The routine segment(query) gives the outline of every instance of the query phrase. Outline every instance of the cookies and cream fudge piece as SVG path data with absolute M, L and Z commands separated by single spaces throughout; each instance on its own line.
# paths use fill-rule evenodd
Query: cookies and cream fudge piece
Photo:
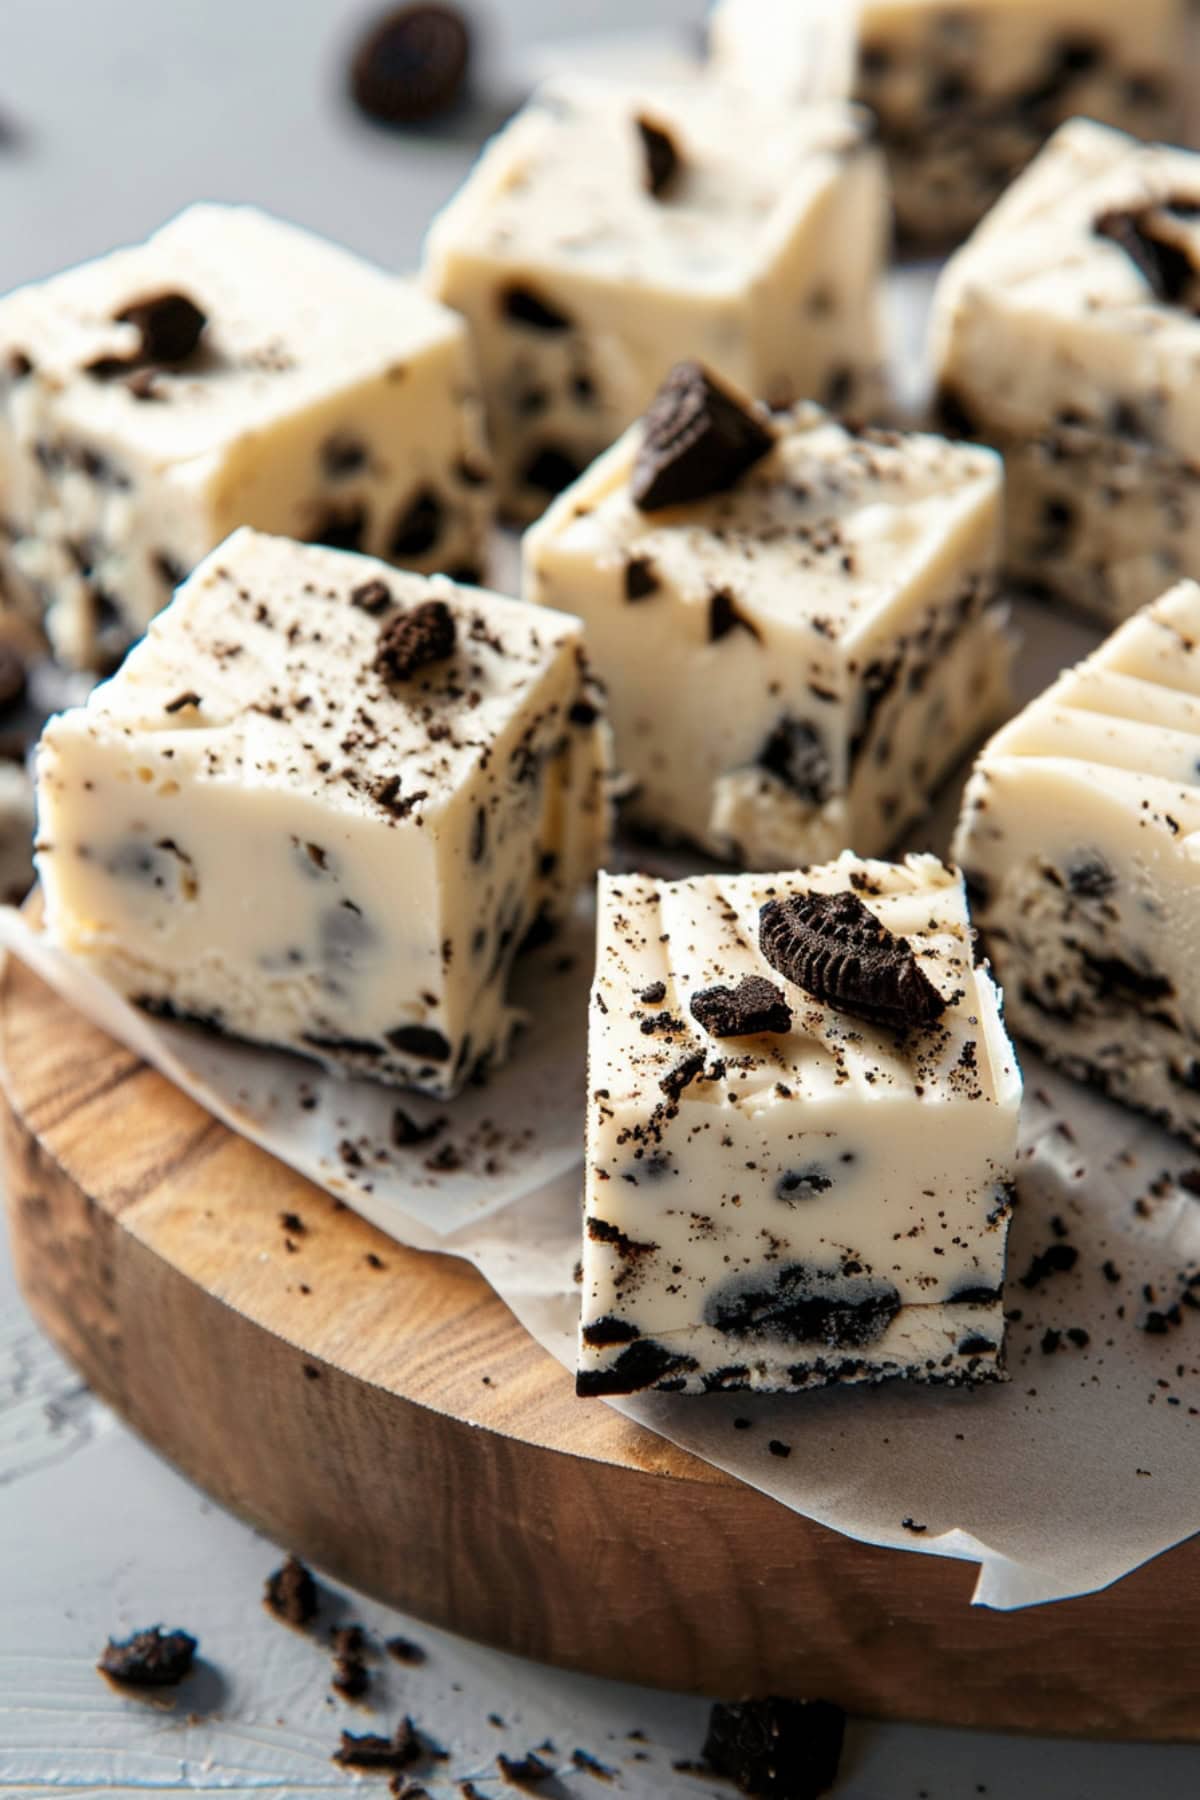
M 840 104 L 804 109 L 758 105 L 749 118 L 744 96 L 701 82 L 652 89 L 579 79 L 546 86 L 490 146 L 461 191 L 431 228 L 426 274 L 437 296 L 466 315 L 472 327 L 485 391 L 501 505 L 514 518 L 531 519 L 643 411 L 668 368 L 681 357 L 696 356 L 777 407 L 808 397 L 868 416 L 879 398 L 882 354 L 877 301 L 886 240 L 886 187 L 866 116 Z
M 231 1034 L 294 1050 L 334 1068 L 446 1097 L 504 1053 L 516 1017 L 505 996 L 512 963 L 523 941 L 557 923 L 594 872 L 606 844 L 605 731 L 584 663 L 579 622 L 438 578 L 401 574 L 374 560 L 241 530 L 201 564 L 112 680 L 46 727 L 38 754 L 38 859 L 49 937 L 152 1013 L 200 1020 Z
M 900 1375 L 923 1381 L 964 1382 L 995 1377 L 1003 1339 L 1002 1284 L 1021 1083 L 991 978 L 975 958 L 961 877 L 932 856 L 911 857 L 899 866 L 844 856 L 835 863 L 790 874 L 711 876 L 670 883 L 635 875 L 601 877 L 597 974 L 592 998 L 579 1392 L 586 1395 L 661 1390 L 791 1389 Z
M 1174 137 L 1182 122 L 1187 91 L 1187 0 L 1152 0 L 1133 8 L 1123 0 L 861 0 L 854 57 L 853 96 L 874 112 L 890 169 L 900 234 L 911 243 L 939 248 L 963 238 L 1063 121 L 1081 114 L 1146 137 Z M 806 0 L 720 0 L 712 21 L 713 64 L 722 74 L 770 96 L 803 90 L 813 52 Z
M 1004 989 L 1009 1026 L 1072 1074 L 1139 1108 L 1200 1148 L 1200 655 L 1200 586 L 1187 581 L 1125 623 L 1086 662 L 1068 672 L 993 739 L 979 759 L 966 793 L 956 844 L 972 896 L 972 910 Z
M 0 299 L 0 594 L 45 620 L 53 646 L 70 663 L 105 666 L 137 637 L 195 563 L 240 524 L 374 554 L 419 570 L 481 571 L 490 516 L 490 483 L 469 343 L 461 322 L 412 283 L 392 277 L 329 243 L 247 207 L 200 205 L 187 210 L 150 239 Z
M 823 860 L 845 848 L 879 854 L 924 810 L 941 776 L 1004 714 L 1011 652 L 995 590 L 1003 468 L 995 454 L 924 436 L 847 429 L 810 405 L 770 418 L 694 364 L 675 369 L 647 416 L 558 501 L 524 539 L 525 596 L 583 617 L 596 670 L 607 687 L 618 769 L 632 787 L 627 814 L 641 827 L 759 870 Z
M 935 305 L 934 358 L 943 424 L 1003 449 L 1008 467 L 1008 563 L 1015 578 L 1112 624 L 1153 599 L 1181 575 L 1200 574 L 1200 412 L 1192 373 L 1200 364 L 1200 154 L 1148 145 L 1082 120 L 1063 129 L 946 268 Z

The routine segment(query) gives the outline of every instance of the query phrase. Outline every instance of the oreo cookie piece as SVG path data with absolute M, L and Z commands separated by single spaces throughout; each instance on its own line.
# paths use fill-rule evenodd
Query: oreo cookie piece
M 784 1034 L 791 1030 L 792 1014 L 783 992 L 761 976 L 744 977 L 736 988 L 716 986 L 698 991 L 691 996 L 690 1006 L 691 1014 L 712 1037 L 722 1038 L 761 1034 Z
M 632 498 L 642 511 L 648 512 L 697 501 L 728 490 L 773 447 L 775 439 L 770 427 L 715 381 L 698 362 L 682 362 L 671 371 L 644 416 L 642 444 L 632 473 Z
M 267 1578 L 264 1589 L 264 1602 L 269 1611 L 284 1622 L 300 1627 L 309 1625 L 319 1610 L 319 1596 L 316 1582 L 308 1568 L 293 1555 Z
M 198 1645 L 195 1637 L 182 1630 L 165 1631 L 158 1625 L 134 1633 L 128 1639 L 121 1641 L 110 1639 L 98 1662 L 98 1670 L 114 1681 L 132 1687 L 164 1687 L 177 1685 L 190 1673 Z
M 116 321 L 134 326 L 139 333 L 140 345 L 128 356 L 105 355 L 87 365 L 87 372 L 100 378 L 128 374 L 143 366 L 169 367 L 183 363 L 196 351 L 207 322 L 206 315 L 189 296 L 179 291 L 168 290 L 135 299 L 115 315 Z
M 1160 302 L 1175 306 L 1186 304 L 1194 311 L 1200 301 L 1200 286 L 1197 282 L 1197 270 L 1188 238 L 1180 223 L 1195 210 L 1195 202 L 1166 202 L 1160 205 L 1106 211 L 1096 220 L 1095 233 L 1114 242 L 1131 260 Z
M 682 159 L 673 138 L 667 130 L 644 115 L 639 115 L 635 121 L 644 156 L 644 176 L 646 189 L 655 199 L 662 199 L 674 184 L 681 170 Z
M 820 1001 L 870 1023 L 898 1031 L 929 1027 L 941 1017 L 946 1003 L 920 967 L 907 939 L 890 932 L 854 893 L 827 894 L 810 892 L 770 901 L 760 911 L 759 945 L 767 962 L 785 978 Z
M 350 92 L 358 108 L 373 121 L 397 127 L 426 121 L 450 110 L 464 88 L 471 55 L 471 32 L 462 10 L 447 4 L 409 4 L 388 11 L 369 25 L 354 54 L 350 74 Z
M 454 616 L 443 601 L 431 600 L 390 618 L 381 630 L 374 663 L 375 670 L 390 682 L 405 682 L 422 669 L 449 658 L 455 651 L 457 636 Z
M 774 1697 L 737 1703 L 714 1703 L 702 1754 L 706 1767 L 732 1781 L 743 1793 L 767 1800 L 814 1800 L 832 1787 L 837 1778 L 844 1739 L 845 1713 L 839 1706 L 822 1700 L 800 1701 Z

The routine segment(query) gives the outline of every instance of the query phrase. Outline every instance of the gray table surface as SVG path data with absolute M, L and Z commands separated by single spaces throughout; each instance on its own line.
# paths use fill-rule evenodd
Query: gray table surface
M 103 1795 L 195 1790 L 256 1797 L 347 1790 L 352 1781 L 328 1761 L 340 1729 L 382 1728 L 407 1711 L 452 1753 L 428 1785 L 437 1797 L 473 1776 L 488 1797 L 504 1791 L 494 1772 L 497 1751 L 519 1754 L 549 1738 L 562 1765 L 578 1745 L 615 1768 L 611 1791 L 643 1798 L 716 1792 L 715 1784 L 671 1769 L 699 1751 L 707 1709 L 703 1702 L 562 1675 L 441 1634 L 350 1594 L 330 1597 L 326 1618 L 360 1619 L 376 1634 L 408 1633 L 430 1652 L 417 1670 L 378 1660 L 372 1714 L 330 1697 L 328 1654 L 267 1617 L 257 1599 L 279 1551 L 218 1509 L 141 1445 L 91 1396 L 31 1324 L 0 1244 L 0 1793 Z M 537 46 L 599 31 L 695 26 L 701 0 L 516 0 L 488 11 L 487 77 L 479 104 L 456 128 L 416 139 L 384 136 L 352 117 L 338 92 L 346 41 L 360 8 L 318 0 L 0 0 L 0 110 L 19 130 L 18 144 L 0 154 L 0 290 L 141 235 L 195 197 L 251 200 L 334 236 L 397 269 L 414 265 L 427 216 L 457 186 L 481 135 L 519 96 Z M 1200 1751 L 1030 1741 L 864 1724 L 852 1726 L 840 1792 L 849 1800 L 968 1800 L 1124 1800 L 1141 1788 L 1162 1800 L 1191 1800 L 1200 1790 Z M 114 1695 L 92 1669 L 106 1636 L 161 1619 L 197 1633 L 204 1660 L 175 1702 L 150 1705 Z M 593 1777 L 568 1769 L 562 1789 L 576 1795 L 605 1792 Z

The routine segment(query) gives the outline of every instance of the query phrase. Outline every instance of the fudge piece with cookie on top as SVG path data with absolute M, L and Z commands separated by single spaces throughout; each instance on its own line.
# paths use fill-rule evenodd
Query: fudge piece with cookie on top
M 892 1377 L 959 1384 L 997 1377 L 1003 1340 L 1002 1286 L 1021 1085 L 993 981 L 975 958 L 961 877 L 929 855 L 893 865 L 845 856 L 835 863 L 790 874 L 713 876 L 668 883 L 637 875 L 601 877 L 597 974 L 592 995 L 579 1394 L 787 1390 Z

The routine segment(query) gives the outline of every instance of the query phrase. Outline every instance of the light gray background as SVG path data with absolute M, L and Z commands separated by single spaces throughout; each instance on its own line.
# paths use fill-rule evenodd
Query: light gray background
M 715 1784 L 671 1772 L 671 1761 L 697 1755 L 706 1719 L 705 1703 L 575 1679 L 470 1646 L 348 1595 L 341 1611 L 384 1633 L 406 1631 L 430 1649 L 429 1664 L 415 1672 L 380 1663 L 375 1717 L 328 1697 L 328 1659 L 315 1645 L 269 1620 L 257 1604 L 261 1582 L 279 1555 L 159 1462 L 87 1394 L 27 1318 L 0 1246 L 0 1792 L 24 1795 L 212 1791 L 244 1797 L 350 1791 L 351 1780 L 328 1763 L 339 1729 L 381 1728 L 407 1710 L 453 1753 L 431 1791 L 449 1796 L 470 1775 L 492 1796 L 496 1750 L 519 1754 L 550 1735 L 564 1761 L 579 1744 L 619 1770 L 611 1791 L 642 1798 L 707 1793 Z M 489 8 L 484 92 L 469 118 L 453 130 L 419 138 L 388 138 L 355 119 L 340 99 L 345 42 L 361 9 L 329 0 L 0 0 L 0 109 L 22 133 L 18 149 L 0 152 L 0 290 L 143 234 L 195 197 L 253 200 L 401 269 L 415 263 L 426 218 L 459 182 L 481 133 L 519 97 L 538 46 L 605 30 L 696 26 L 701 0 L 528 0 Z M 852 1729 L 841 1793 L 849 1800 L 1125 1800 L 1140 1788 L 1162 1800 L 1191 1800 L 1200 1790 L 1200 1751 L 1039 1743 L 863 1724 Z M 91 1667 L 107 1635 L 162 1619 L 198 1634 L 205 1662 L 174 1704 L 148 1705 L 113 1695 Z M 562 1786 L 574 1795 L 604 1794 L 590 1776 L 569 1772 Z

